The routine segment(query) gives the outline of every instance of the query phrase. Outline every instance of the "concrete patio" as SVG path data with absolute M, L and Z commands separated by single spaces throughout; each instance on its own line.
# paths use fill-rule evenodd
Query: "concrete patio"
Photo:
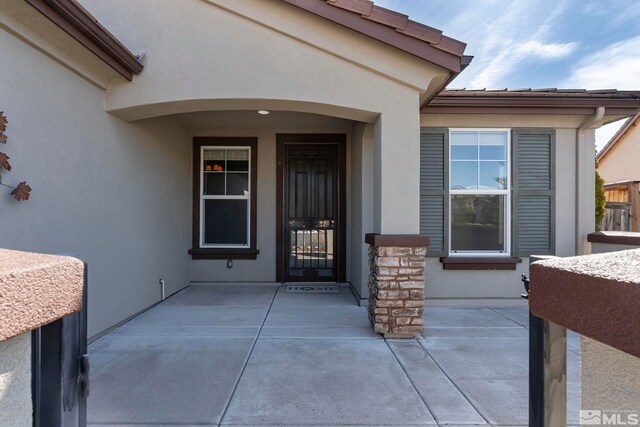
M 349 426 L 485 425 L 528 426 L 528 312 L 526 308 L 425 308 L 426 334 L 416 340 L 385 340 L 371 331 L 365 308 L 357 306 L 349 288 L 341 288 L 339 294 L 286 293 L 284 288 L 272 284 L 192 285 L 91 344 L 92 378 L 88 417 L 90 426 L 211 426 L 226 425 L 249 426 Z M 579 337 L 570 334 L 568 358 L 568 425 L 578 425 L 579 393 Z

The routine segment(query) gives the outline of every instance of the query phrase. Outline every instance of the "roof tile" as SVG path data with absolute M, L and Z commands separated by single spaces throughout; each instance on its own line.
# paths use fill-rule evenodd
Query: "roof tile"
M 327 3 L 340 8 L 363 15 L 369 15 L 374 6 L 373 1 L 369 0 L 327 0 Z
M 442 36 L 440 41 L 432 45 L 441 50 L 451 53 L 455 55 L 462 55 L 466 48 L 466 43 L 462 42 L 446 36 Z
M 397 30 L 404 34 L 432 44 L 435 44 L 439 42 L 442 36 L 442 31 L 417 22 L 416 21 L 408 20 L 407 24 L 403 30 Z
M 372 21 L 376 22 L 398 29 L 402 30 L 406 27 L 408 20 L 408 16 L 379 6 L 374 5 L 369 15 L 364 15 L 363 13 L 363 17 Z

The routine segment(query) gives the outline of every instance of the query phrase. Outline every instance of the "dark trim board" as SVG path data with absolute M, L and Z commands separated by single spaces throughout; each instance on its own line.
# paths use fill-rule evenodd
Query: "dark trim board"
M 635 246 L 640 246 L 640 232 L 607 231 L 599 232 L 590 233 L 587 237 L 588 242 L 593 243 L 613 244 Z
M 522 263 L 522 259 L 517 257 L 475 257 L 450 256 L 439 258 L 444 270 L 516 270 L 516 264 Z
M 277 142 L 276 153 L 277 159 L 276 202 L 276 282 L 285 282 L 285 253 L 284 198 L 285 184 L 284 151 L 285 145 L 305 145 L 334 144 L 338 146 L 338 165 L 339 169 L 338 181 L 339 220 L 338 229 L 337 277 L 339 282 L 346 282 L 346 276 L 346 199 L 346 134 L 276 134 Z
M 193 259 L 256 259 L 259 252 L 256 247 L 257 219 L 257 194 L 258 190 L 257 183 L 257 138 L 253 137 L 193 137 L 192 202 L 192 248 L 188 252 Z M 200 248 L 200 183 L 201 147 L 209 145 L 214 146 L 242 146 L 251 148 L 250 171 L 251 186 L 250 201 L 250 237 L 249 248 Z

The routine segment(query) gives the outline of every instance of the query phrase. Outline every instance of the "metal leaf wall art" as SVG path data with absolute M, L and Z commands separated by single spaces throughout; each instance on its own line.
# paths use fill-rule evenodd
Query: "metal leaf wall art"
M 2 177 L 0 174 L 0 186 L 11 188 L 11 195 L 18 201 L 28 200 L 32 189 L 25 181 L 20 182 L 15 186 L 9 185 L 2 182 Z M 8 121 L 3 111 L 0 111 L 0 144 L 6 144 L 8 139 L 6 133 Z M 5 153 L 0 151 L 0 172 L 4 171 L 9 172 L 12 168 L 10 162 L 9 163 L 10 157 Z

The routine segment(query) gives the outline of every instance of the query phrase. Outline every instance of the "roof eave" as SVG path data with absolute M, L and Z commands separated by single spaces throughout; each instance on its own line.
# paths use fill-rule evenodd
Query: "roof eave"
M 606 107 L 608 115 L 631 116 L 636 114 L 640 108 L 640 99 L 633 96 L 626 98 L 620 98 L 626 92 L 616 92 L 610 96 L 581 96 L 578 92 L 574 97 L 565 92 L 553 96 L 548 93 L 540 96 L 531 96 L 529 91 L 527 95 L 518 96 L 517 92 L 513 93 L 498 95 L 487 92 L 473 92 L 467 95 L 449 95 L 445 93 L 437 96 L 428 104 L 421 109 L 421 113 L 426 114 L 556 114 L 579 115 L 592 114 L 597 107 Z
M 139 74 L 144 67 L 133 54 L 112 34 L 105 28 L 85 9 L 75 0 L 24 0 L 29 4 L 108 65 L 128 80 L 132 80 L 134 74 Z
M 439 49 L 422 40 L 404 34 L 389 26 L 370 20 L 364 19 L 354 12 L 331 5 L 325 1 L 307 0 L 282 0 L 287 3 L 295 6 L 338 24 L 404 51 L 441 67 L 456 75 L 460 73 L 469 63 L 471 57 L 463 55 L 463 51 L 456 55 L 450 51 Z M 443 43 L 449 41 L 462 44 L 456 40 L 443 36 Z

